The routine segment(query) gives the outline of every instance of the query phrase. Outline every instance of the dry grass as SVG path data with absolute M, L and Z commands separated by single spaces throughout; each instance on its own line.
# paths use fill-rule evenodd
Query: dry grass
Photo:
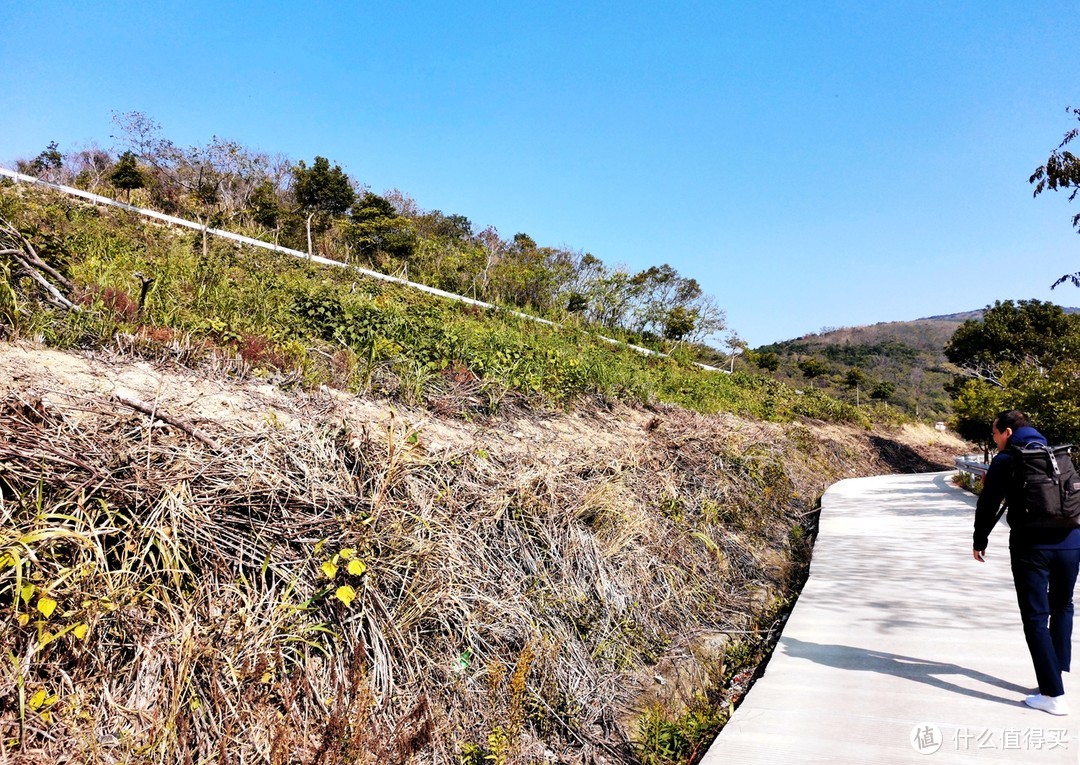
M 837 477 L 877 470 L 864 434 L 808 424 L 768 425 L 668 408 L 650 411 L 597 405 L 564 415 L 505 406 L 503 419 L 470 422 L 323 394 L 293 396 L 222 380 L 200 383 L 193 372 L 162 370 L 139 394 L 176 418 L 191 417 L 222 449 L 120 404 L 91 383 L 90 369 L 123 375 L 130 361 L 71 358 L 71 369 L 87 367 L 83 379 L 54 365 L 0 384 L 0 641 L 8 648 L 0 659 L 0 756 L 15 762 L 144 763 L 620 762 L 633 760 L 620 720 L 642 689 L 637 681 L 683 636 L 745 629 L 764 608 L 762 589 L 781 596 L 797 577 L 787 541 L 823 487 Z M 242 417 L 192 417 L 222 390 Z M 447 411 L 469 411 L 469 404 L 443 400 Z

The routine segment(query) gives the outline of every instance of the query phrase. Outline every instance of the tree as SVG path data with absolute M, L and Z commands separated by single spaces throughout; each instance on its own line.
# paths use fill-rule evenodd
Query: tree
M 975 443 L 990 444 L 990 426 L 997 413 L 1009 407 L 1006 403 L 1007 397 L 1004 390 L 979 379 L 960 379 L 950 389 L 952 400 L 953 415 L 950 421 L 951 428 L 960 436 Z
M 438 210 L 435 210 L 421 215 L 416 218 L 416 225 L 418 233 L 424 238 L 437 238 L 458 244 L 468 243 L 473 239 L 472 224 L 467 217 L 460 215 L 447 215 Z
M 69 157 L 67 163 L 69 173 L 72 178 L 72 185 L 83 190 L 98 191 L 104 183 L 110 183 L 109 178 L 115 166 L 112 158 L 108 152 L 99 148 L 93 147 L 77 152 Z
M 277 189 L 271 181 L 265 180 L 254 188 L 247 201 L 247 210 L 251 220 L 260 225 L 274 230 L 276 235 L 279 228 L 279 220 L 281 213 L 281 204 Z
M 755 363 L 760 369 L 771 372 L 775 372 L 779 369 L 780 363 L 780 358 L 775 352 L 767 351 L 763 352 L 759 351 L 754 354 L 753 359 Z
M 870 394 L 872 398 L 886 402 L 895 394 L 895 385 L 887 381 L 882 381 L 875 384 Z
M 844 380 L 844 386 L 851 390 L 854 390 L 856 394 L 856 404 L 860 404 L 860 389 L 866 386 L 869 381 L 869 377 L 863 370 L 856 367 L 851 367 L 846 374 Z
M 797 366 L 801 370 L 803 374 L 810 382 L 813 388 L 813 380 L 818 377 L 824 376 L 830 372 L 830 368 L 821 360 L 814 357 L 807 357 L 799 362 Z
M 352 207 L 346 234 L 349 240 L 368 261 L 374 263 L 377 257 L 383 255 L 407 261 L 416 249 L 416 238 L 409 221 L 398 214 L 393 205 L 385 198 L 368 191 Z
M 669 310 L 663 319 L 663 337 L 668 340 L 678 342 L 694 330 L 697 318 L 696 312 L 683 306 L 675 306 Z
M 1080 135 L 1080 129 L 1074 128 L 1066 132 L 1062 141 L 1049 157 L 1046 163 L 1038 167 L 1029 178 L 1029 182 L 1036 185 L 1032 196 L 1036 196 L 1048 189 L 1054 191 L 1065 189 L 1073 189 L 1068 199 L 1071 203 L 1080 192 L 1080 159 L 1064 148 Z M 1080 286 L 1080 272 L 1060 276 L 1051 288 L 1069 280 L 1074 286 Z M 1072 216 L 1072 225 L 1080 234 L 1080 212 Z M 1068 108 L 1066 113 L 1071 113 L 1080 121 L 1080 108 Z
M 130 202 L 130 191 L 145 188 L 146 180 L 138 165 L 135 156 L 131 151 L 125 151 L 118 160 L 109 175 L 109 181 L 116 189 L 124 191 L 126 200 Z
M 343 215 L 355 201 L 356 194 L 350 179 L 338 165 L 331 167 L 328 159 L 317 155 L 310 169 L 302 159 L 293 169 L 293 191 L 297 204 L 307 215 L 306 221 L 308 252 L 309 256 L 313 255 L 312 238 L 313 222 L 317 231 L 327 228 L 332 218 Z
M 589 301 L 586 296 L 579 292 L 572 292 L 567 295 L 566 312 L 576 314 L 586 311 L 589 305 Z
M 28 162 L 17 162 L 17 168 L 20 172 L 41 177 L 49 177 L 53 180 L 58 180 L 56 175 L 63 165 L 63 155 L 58 149 L 58 143 L 53 141 L 36 157 Z
M 1009 300 L 986 307 L 981 320 L 967 320 L 956 330 L 944 348 L 946 358 L 961 368 L 964 375 L 985 380 L 999 386 L 1004 366 L 1008 364 L 1031 364 L 1048 369 L 1061 360 L 1075 355 L 1080 346 L 1080 320 L 1074 315 L 1066 314 L 1062 308 L 1052 303 L 1035 300 L 1023 300 L 1016 303 Z
M 735 357 L 747 349 L 747 344 L 733 329 L 724 336 L 723 345 L 728 351 L 729 355 L 729 372 L 734 373 L 734 363 Z

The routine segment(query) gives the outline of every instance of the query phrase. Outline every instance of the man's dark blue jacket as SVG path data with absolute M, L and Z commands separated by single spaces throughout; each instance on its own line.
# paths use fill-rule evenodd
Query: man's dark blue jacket
M 973 549 L 979 551 L 986 550 L 989 534 L 993 529 L 1002 500 L 1008 497 L 1013 468 L 1011 456 L 1004 450 L 997 454 L 991 462 L 984 480 L 983 488 L 977 503 L 973 539 Z M 1006 519 L 1010 527 L 1010 548 L 1024 547 L 1031 549 L 1067 549 L 1080 548 L 1080 528 L 1064 529 L 1029 529 L 1024 527 L 1024 510 L 1021 497 L 1010 497 Z M 1045 446 L 1048 442 L 1034 427 L 1024 426 L 1014 431 L 1006 445 L 1029 446 Z

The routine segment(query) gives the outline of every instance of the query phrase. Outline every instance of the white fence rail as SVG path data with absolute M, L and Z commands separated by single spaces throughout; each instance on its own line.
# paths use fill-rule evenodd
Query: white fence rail
M 967 455 L 955 457 L 955 464 L 958 471 L 970 474 L 974 477 L 984 478 L 990 463 L 984 461 L 983 455 Z
M 0 175 L 19 182 L 42 186 L 101 205 L 122 209 L 171 224 L 188 228 L 244 244 L 288 255 L 324 265 L 347 268 L 368 277 L 397 284 L 451 300 L 487 309 L 502 310 L 515 317 L 551 326 L 558 326 L 550 320 L 503 308 L 481 301 L 343 262 L 307 253 L 184 219 L 128 204 L 107 197 L 64 185 L 50 182 L 0 167 Z M 631 349 L 645 355 L 666 358 L 666 354 L 599 335 L 592 335 L 598 339 L 607 343 Z M 697 366 L 708 371 L 726 371 L 715 367 L 695 362 Z

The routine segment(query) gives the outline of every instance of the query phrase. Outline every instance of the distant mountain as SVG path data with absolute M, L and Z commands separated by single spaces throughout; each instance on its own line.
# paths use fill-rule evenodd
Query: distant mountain
M 884 322 L 872 325 L 831 329 L 760 347 L 747 355 L 746 363 L 753 367 L 756 360 L 764 360 L 774 353 L 779 365 L 773 375 L 791 385 L 824 389 L 839 398 L 865 404 L 872 394 L 922 420 L 946 419 L 951 410 L 945 387 L 957 370 L 944 357 L 943 347 L 960 325 L 968 319 L 981 319 L 982 309 L 896 322 Z M 859 370 L 866 378 L 862 382 L 852 370 Z M 1080 312 L 1079 308 L 1064 308 L 1069 313 Z

